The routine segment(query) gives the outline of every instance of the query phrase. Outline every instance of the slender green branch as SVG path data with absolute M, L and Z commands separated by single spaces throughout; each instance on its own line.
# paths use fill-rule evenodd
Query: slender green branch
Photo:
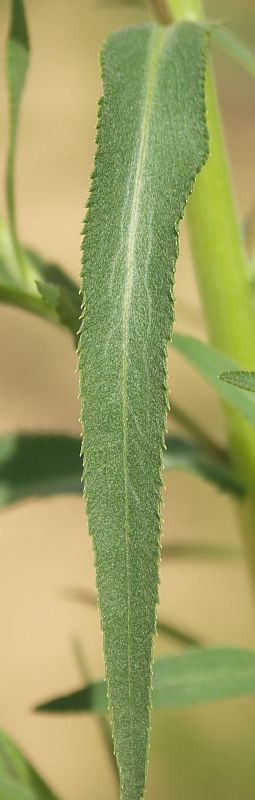
M 167 4 L 170 12 L 176 21 L 185 20 L 197 20 L 201 19 L 203 15 L 203 11 L 202 4 L 201 0 L 167 0 Z
M 219 349 L 235 359 L 242 369 L 255 369 L 255 320 L 254 305 L 250 281 L 250 272 L 238 218 L 225 149 L 212 71 L 209 63 L 206 88 L 208 125 L 211 147 L 210 159 L 198 179 L 188 207 L 187 217 L 193 258 L 201 299 L 210 340 Z M 249 491 L 249 509 L 242 527 L 250 569 L 255 586 L 255 431 L 236 413 L 225 407 L 225 415 L 231 449 L 237 473 L 245 482 Z M 169 7 L 176 20 L 192 18 L 198 20 L 203 19 L 203 10 L 201 0 L 168 0 Z
M 172 414 L 178 423 L 179 423 L 189 432 L 193 435 L 196 440 L 200 442 L 204 446 L 206 450 L 223 463 L 229 463 L 228 453 L 225 449 L 216 444 L 214 440 L 203 430 L 201 428 L 188 414 L 176 404 L 171 402 L 170 408 Z
M 26 258 L 21 245 L 20 244 L 17 231 L 16 209 L 15 200 L 15 190 L 14 175 L 15 163 L 14 159 L 15 141 L 15 133 L 10 135 L 10 146 L 8 156 L 7 174 L 6 183 L 6 190 L 8 214 L 10 229 L 16 261 L 19 268 L 22 283 L 26 286 L 30 285 L 31 280 Z
M 55 324 L 59 324 L 59 318 L 57 312 L 43 301 L 39 294 L 30 293 L 19 287 L 0 285 L 0 303 L 20 308 L 43 318 Z

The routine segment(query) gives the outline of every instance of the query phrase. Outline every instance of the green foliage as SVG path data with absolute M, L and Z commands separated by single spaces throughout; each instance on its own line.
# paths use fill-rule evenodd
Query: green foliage
M 219 378 L 224 381 L 238 387 L 240 389 L 244 389 L 255 393 L 255 372 L 247 371 L 228 371 L 223 373 L 219 375 Z
M 158 634 L 161 634 L 168 638 L 177 642 L 182 645 L 189 646 L 199 646 L 201 644 L 197 638 L 182 628 L 171 623 L 162 621 L 163 620 L 158 619 L 157 624 L 157 630 Z M 97 600 L 95 594 L 85 589 L 75 588 L 71 588 L 65 591 L 64 596 L 68 600 L 79 602 L 97 608 Z
M 166 544 L 163 547 L 163 558 L 168 557 L 171 559 L 177 559 L 208 560 L 229 559 L 239 557 L 242 551 L 238 548 L 222 544 L 223 543 L 191 542 L 186 542 Z
M 41 496 L 42 497 L 62 493 L 78 493 L 82 492 L 81 481 L 80 442 L 78 438 L 57 434 L 10 434 L 0 437 L 0 508 L 22 499 Z
M 62 493 L 82 493 L 80 450 L 80 438 L 57 433 L 14 433 L 0 436 L 0 508 L 18 501 L 38 496 L 42 497 Z M 186 470 L 212 482 L 220 489 L 241 497 L 245 490 L 241 483 L 237 481 L 228 464 L 222 464 L 209 456 L 205 449 L 201 446 L 175 436 L 166 436 L 166 449 L 163 455 L 163 465 L 165 470 Z
M 57 800 L 49 788 L 22 753 L 8 736 L 4 732 L 0 730 L 0 796 L 1 800 Z
M 208 148 L 204 106 L 205 32 L 197 25 L 186 23 L 170 28 L 147 25 L 123 30 L 109 38 L 102 54 L 104 97 L 100 107 L 97 156 L 85 233 L 82 281 L 84 311 L 80 342 L 80 360 L 84 464 L 88 519 L 95 552 L 98 591 L 103 631 L 107 681 L 115 748 L 120 774 L 122 800 L 140 800 L 144 793 L 149 733 L 152 650 L 158 588 L 162 441 L 167 407 L 166 386 L 166 349 L 173 318 L 173 284 L 178 245 L 177 228 L 196 175 L 207 158 Z
M 75 345 L 77 345 L 77 333 L 79 325 L 80 309 L 80 302 L 78 286 L 65 272 L 62 267 L 52 262 L 48 262 L 40 255 L 29 248 L 19 246 L 18 253 L 9 227 L 0 216 L 0 302 L 25 310 L 46 319 L 52 323 L 62 325 L 70 331 L 73 337 Z M 29 274 L 29 285 L 25 283 L 20 284 L 19 265 L 19 255 L 22 251 L 22 261 L 27 277 Z
M 215 458 L 201 444 L 176 436 L 166 436 L 166 450 L 164 454 L 164 465 L 165 469 L 170 469 L 187 471 L 199 476 L 208 481 L 212 482 L 220 489 L 241 496 L 245 493 L 245 488 L 237 480 L 227 461 L 225 462 Z
M 147 25 L 120 31 L 109 38 L 103 53 L 104 96 L 100 106 L 97 155 L 86 227 L 82 281 L 83 307 L 80 353 L 84 468 L 89 526 L 93 539 L 105 653 L 107 684 L 100 682 L 41 706 L 38 710 L 54 712 L 93 711 L 104 713 L 110 707 L 114 742 L 120 774 L 122 800 L 143 800 L 146 771 L 150 720 L 152 653 L 157 603 L 160 521 L 161 468 L 190 471 L 240 499 L 248 491 L 235 477 L 228 454 L 209 443 L 192 428 L 196 441 L 168 435 L 162 454 L 167 403 L 166 388 L 166 351 L 174 317 L 173 291 L 175 264 L 178 252 L 178 226 L 195 179 L 208 155 L 204 94 L 206 37 L 209 30 L 220 46 L 255 76 L 255 57 L 236 37 L 222 27 L 192 22 L 169 27 Z M 37 253 L 22 246 L 18 238 L 14 189 L 16 146 L 20 107 L 29 61 L 29 40 L 23 0 L 11 0 L 11 20 L 7 46 L 7 71 L 10 126 L 7 172 L 7 200 L 10 228 L 0 220 L 0 301 L 36 314 L 71 331 L 76 346 L 80 300 L 77 285 L 57 265 L 45 262 Z M 155 662 L 152 699 L 154 708 L 179 708 L 255 693 L 255 653 L 243 649 L 197 647 L 181 655 L 167 656 Z M 0 436 L 0 507 L 30 497 L 81 491 L 80 442 L 76 437 L 38 433 Z M 174 345 L 217 391 L 220 397 L 254 427 L 255 423 L 255 399 L 246 391 L 255 392 L 255 373 L 241 372 L 233 361 L 193 338 L 175 335 Z M 8 737 L 0 731 L 0 800 L 55 800 L 50 790 Z M 173 543 L 163 548 L 164 558 L 226 558 L 240 554 L 236 549 L 217 543 Z M 226 237 L 216 225 L 212 236 L 226 254 L 231 246 L 231 206 L 224 182 L 224 153 L 220 168 L 222 195 L 226 194 L 230 221 L 226 219 Z M 157 631 L 185 646 L 200 644 L 193 636 L 173 624 L 158 620 Z M 200 2 L 177 0 L 170 5 L 175 15 L 200 15 Z M 154 0 L 155 13 L 164 23 L 169 13 L 162 0 Z M 201 197 L 209 219 L 213 180 Z M 244 292 L 232 292 L 241 299 L 242 319 L 248 318 Z M 239 263 L 239 234 L 234 242 L 232 264 Z M 211 240 L 212 260 L 219 265 Z M 212 117 L 211 99 L 208 103 L 208 119 Z M 224 272 L 224 258 L 220 263 L 220 277 Z M 214 119 L 212 145 L 217 129 Z M 90 602 L 84 589 L 83 600 Z M 210 236 L 205 235 L 207 251 Z M 223 279 L 220 291 L 227 289 Z M 210 303 L 214 301 L 209 287 Z
M 179 334 L 174 334 L 172 344 L 188 361 L 217 392 L 220 397 L 254 427 L 255 425 L 255 398 L 247 391 L 240 392 L 239 388 L 233 385 L 229 385 L 223 381 L 219 380 L 219 376 L 225 372 L 231 371 L 238 372 L 238 366 L 228 357 L 224 355 L 207 344 L 190 336 Z
M 255 652 L 246 649 L 221 647 L 200 648 L 188 650 L 181 654 L 167 656 L 155 661 L 153 679 L 153 708 L 187 708 L 193 705 L 201 705 L 217 701 L 246 696 L 255 692 Z M 69 713 L 91 711 L 103 714 L 107 709 L 107 700 L 106 687 L 104 681 L 100 681 L 70 694 L 49 701 L 38 706 L 37 711 L 49 713 Z

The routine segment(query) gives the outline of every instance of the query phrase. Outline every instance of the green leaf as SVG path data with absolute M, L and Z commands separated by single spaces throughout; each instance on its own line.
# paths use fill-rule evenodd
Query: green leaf
M 185 440 L 180 437 L 174 436 L 168 436 L 166 439 L 166 450 L 164 454 L 164 465 L 165 469 L 179 470 L 188 471 L 205 479 L 215 484 L 219 489 L 233 493 L 241 496 L 245 494 L 245 488 L 235 477 L 234 473 L 229 465 L 215 458 L 201 445 L 189 440 Z
M 200 648 L 189 650 L 177 655 L 169 655 L 155 661 L 153 679 L 153 708 L 166 708 L 177 709 L 245 696 L 255 693 L 255 653 L 250 650 L 232 647 L 214 647 L 212 648 Z M 41 712 L 54 713 L 68 713 L 90 711 L 101 713 L 107 712 L 107 697 L 105 681 L 90 684 L 82 689 L 39 705 L 36 710 Z
M 57 312 L 60 323 L 71 331 L 73 335 L 76 344 L 78 341 L 79 315 L 80 308 L 78 292 L 72 292 L 68 289 L 55 283 L 37 281 L 37 286 L 43 299 L 46 304 Z
M 173 337 L 172 344 L 216 391 L 221 398 L 233 408 L 254 427 L 255 425 L 255 399 L 250 392 L 246 391 L 241 392 L 236 386 L 229 385 L 219 379 L 219 375 L 224 372 L 233 371 L 238 371 L 238 366 L 233 360 L 206 344 L 190 336 L 175 333 Z
M 243 67 L 255 78 L 255 54 L 249 49 L 248 45 L 240 40 L 232 31 L 220 25 L 212 25 L 210 28 L 210 32 L 216 42 L 223 51 L 239 63 Z
M 81 480 L 82 468 L 80 456 L 80 438 L 71 437 L 58 434 L 21 434 L 10 434 L 0 437 L 0 507 L 4 506 L 29 497 L 47 496 L 62 493 L 82 493 Z
M 158 619 L 157 624 L 157 633 L 163 635 L 185 646 L 201 646 L 200 640 L 185 630 L 171 623 L 162 621 Z M 86 589 L 81 588 L 70 588 L 65 591 L 64 595 L 67 600 L 78 602 L 97 608 L 97 600 L 95 594 Z
M 57 433 L 13 433 L 0 436 L 0 508 L 19 501 L 33 497 L 46 497 L 52 495 L 66 493 L 82 493 L 82 466 L 80 456 L 80 438 Z M 221 489 L 242 496 L 245 490 L 242 484 L 238 483 L 231 471 L 230 467 L 219 464 L 209 457 L 202 447 L 194 445 L 177 437 L 166 437 L 167 449 L 164 453 L 164 468 L 173 470 L 178 469 L 188 470 L 213 482 Z
M 219 378 L 224 381 L 238 387 L 240 389 L 244 389 L 251 392 L 255 392 L 255 372 L 249 371 L 227 371 L 229 372 L 224 372 L 219 375 Z
M 14 177 L 17 134 L 21 100 L 23 91 L 25 84 L 29 62 L 29 41 L 25 13 L 25 9 L 23 0 L 11 0 L 11 17 L 6 56 L 7 76 L 9 104 L 9 139 L 7 169 L 7 202 L 10 226 L 14 245 L 19 262 L 20 262 L 21 252 L 18 242 L 16 219 Z M 23 270 L 24 264 L 19 263 Z
M 198 560 L 202 559 L 208 560 L 231 559 L 239 557 L 242 553 L 241 549 L 220 543 L 215 543 L 191 542 L 187 541 L 178 543 L 164 544 L 162 550 L 163 557 L 168 557 L 172 559 L 187 559 Z
M 4 732 L 0 730 L 0 800 L 56 800 L 56 797 L 14 743 Z
M 208 140 L 205 121 L 204 81 L 206 32 L 194 23 L 183 23 L 170 28 L 148 25 L 134 27 L 114 33 L 107 41 L 102 58 L 104 94 L 100 107 L 96 161 L 85 231 L 82 291 L 84 309 L 80 342 L 80 362 L 83 436 L 87 514 L 94 547 L 108 689 L 115 749 L 120 773 L 122 800 L 140 800 L 144 793 L 149 738 L 152 652 L 158 594 L 162 442 L 167 408 L 166 375 L 166 350 L 174 315 L 173 302 L 174 269 L 178 251 L 178 225 L 196 176 L 208 156 Z
M 76 346 L 77 344 L 77 332 L 79 327 L 80 311 L 80 300 L 78 286 L 66 273 L 61 267 L 54 263 L 48 262 L 40 255 L 29 248 L 18 246 L 22 252 L 22 260 L 26 273 L 29 277 L 29 286 L 25 284 L 20 285 L 20 275 L 17 249 L 14 244 L 10 229 L 0 215 L 0 302 L 26 310 L 57 324 L 60 324 L 69 329 L 73 336 Z

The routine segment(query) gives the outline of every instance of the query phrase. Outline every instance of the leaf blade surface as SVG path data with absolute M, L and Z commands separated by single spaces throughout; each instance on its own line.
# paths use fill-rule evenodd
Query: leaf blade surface
M 166 386 L 166 348 L 174 316 L 173 305 L 174 268 L 178 249 L 177 228 L 196 175 L 207 158 L 208 150 L 204 102 L 205 32 L 191 22 L 169 28 L 149 25 L 124 30 L 110 36 L 103 55 L 104 98 L 100 106 L 97 155 L 85 231 L 82 283 L 84 309 L 80 343 L 80 365 L 87 513 L 94 546 L 109 698 L 115 747 L 120 772 L 122 800 L 140 800 L 144 793 L 149 734 L 152 650 L 158 589 L 162 441 L 167 407 Z M 100 444 L 95 448 L 95 436 Z
M 195 648 L 176 655 L 169 655 L 155 661 L 153 681 L 153 708 L 188 708 L 195 705 L 199 705 L 255 694 L 255 652 L 237 647 L 210 647 L 208 648 Z M 102 713 L 107 712 L 107 700 L 106 687 L 104 681 L 99 681 L 77 691 L 59 698 L 49 701 L 37 707 L 38 711 L 53 713 L 69 713 L 87 711 Z

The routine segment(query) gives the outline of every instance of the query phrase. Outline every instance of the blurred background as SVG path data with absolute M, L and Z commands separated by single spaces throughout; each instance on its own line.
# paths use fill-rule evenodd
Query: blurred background
M 94 590 L 94 568 L 81 499 L 68 497 L 26 503 L 1 514 L 0 603 L 1 635 L 0 682 L 0 725 L 20 744 L 63 800 L 117 798 L 116 781 L 95 718 L 88 716 L 53 717 L 36 715 L 31 708 L 39 701 L 79 687 L 82 681 L 73 655 L 72 637 L 80 638 L 92 677 L 100 677 L 103 671 L 101 635 L 97 613 L 93 607 L 79 605 L 64 598 L 65 590 L 78 586 Z M 146 19 L 143 8 L 101 4 L 96 0 L 26 0 L 32 48 L 32 62 L 23 103 L 17 165 L 18 226 L 23 241 L 62 265 L 78 282 L 80 266 L 80 234 L 93 160 L 97 104 L 101 89 L 98 53 L 104 38 L 113 28 Z M 153 713 L 148 800 L 215 800 L 253 800 L 255 796 L 254 750 L 255 728 L 255 704 L 252 698 L 189 711 Z M 12 429 L 79 432 L 78 384 L 75 358 L 70 337 L 31 316 L 1 306 L 0 324 L 1 360 L 1 433 Z M 224 643 L 254 646 L 255 632 L 251 595 L 243 559 L 230 562 L 174 561 L 161 564 L 161 618 L 183 626 L 209 643 Z M 196 478 L 171 473 L 166 476 L 164 519 L 165 542 L 185 540 L 239 542 L 235 511 L 229 499 Z M 221 104 L 240 211 L 245 218 L 254 200 L 255 83 L 237 66 L 217 53 L 215 59 Z M 222 416 L 214 393 L 171 351 L 169 355 L 169 379 L 172 398 L 220 442 L 224 441 Z M 182 224 L 180 261 L 177 268 L 176 311 L 178 329 L 205 336 L 184 228 Z M 207 14 L 224 20 L 255 49 L 255 23 L 254 0 L 207 0 Z M 9 9 L 8 0 L 0 0 L 1 208 L 5 208 L 3 187 L 7 138 L 7 102 L 4 75 L 4 51 Z M 156 643 L 157 653 L 172 649 L 169 640 L 159 637 Z M 169 430 L 176 428 L 170 417 Z

